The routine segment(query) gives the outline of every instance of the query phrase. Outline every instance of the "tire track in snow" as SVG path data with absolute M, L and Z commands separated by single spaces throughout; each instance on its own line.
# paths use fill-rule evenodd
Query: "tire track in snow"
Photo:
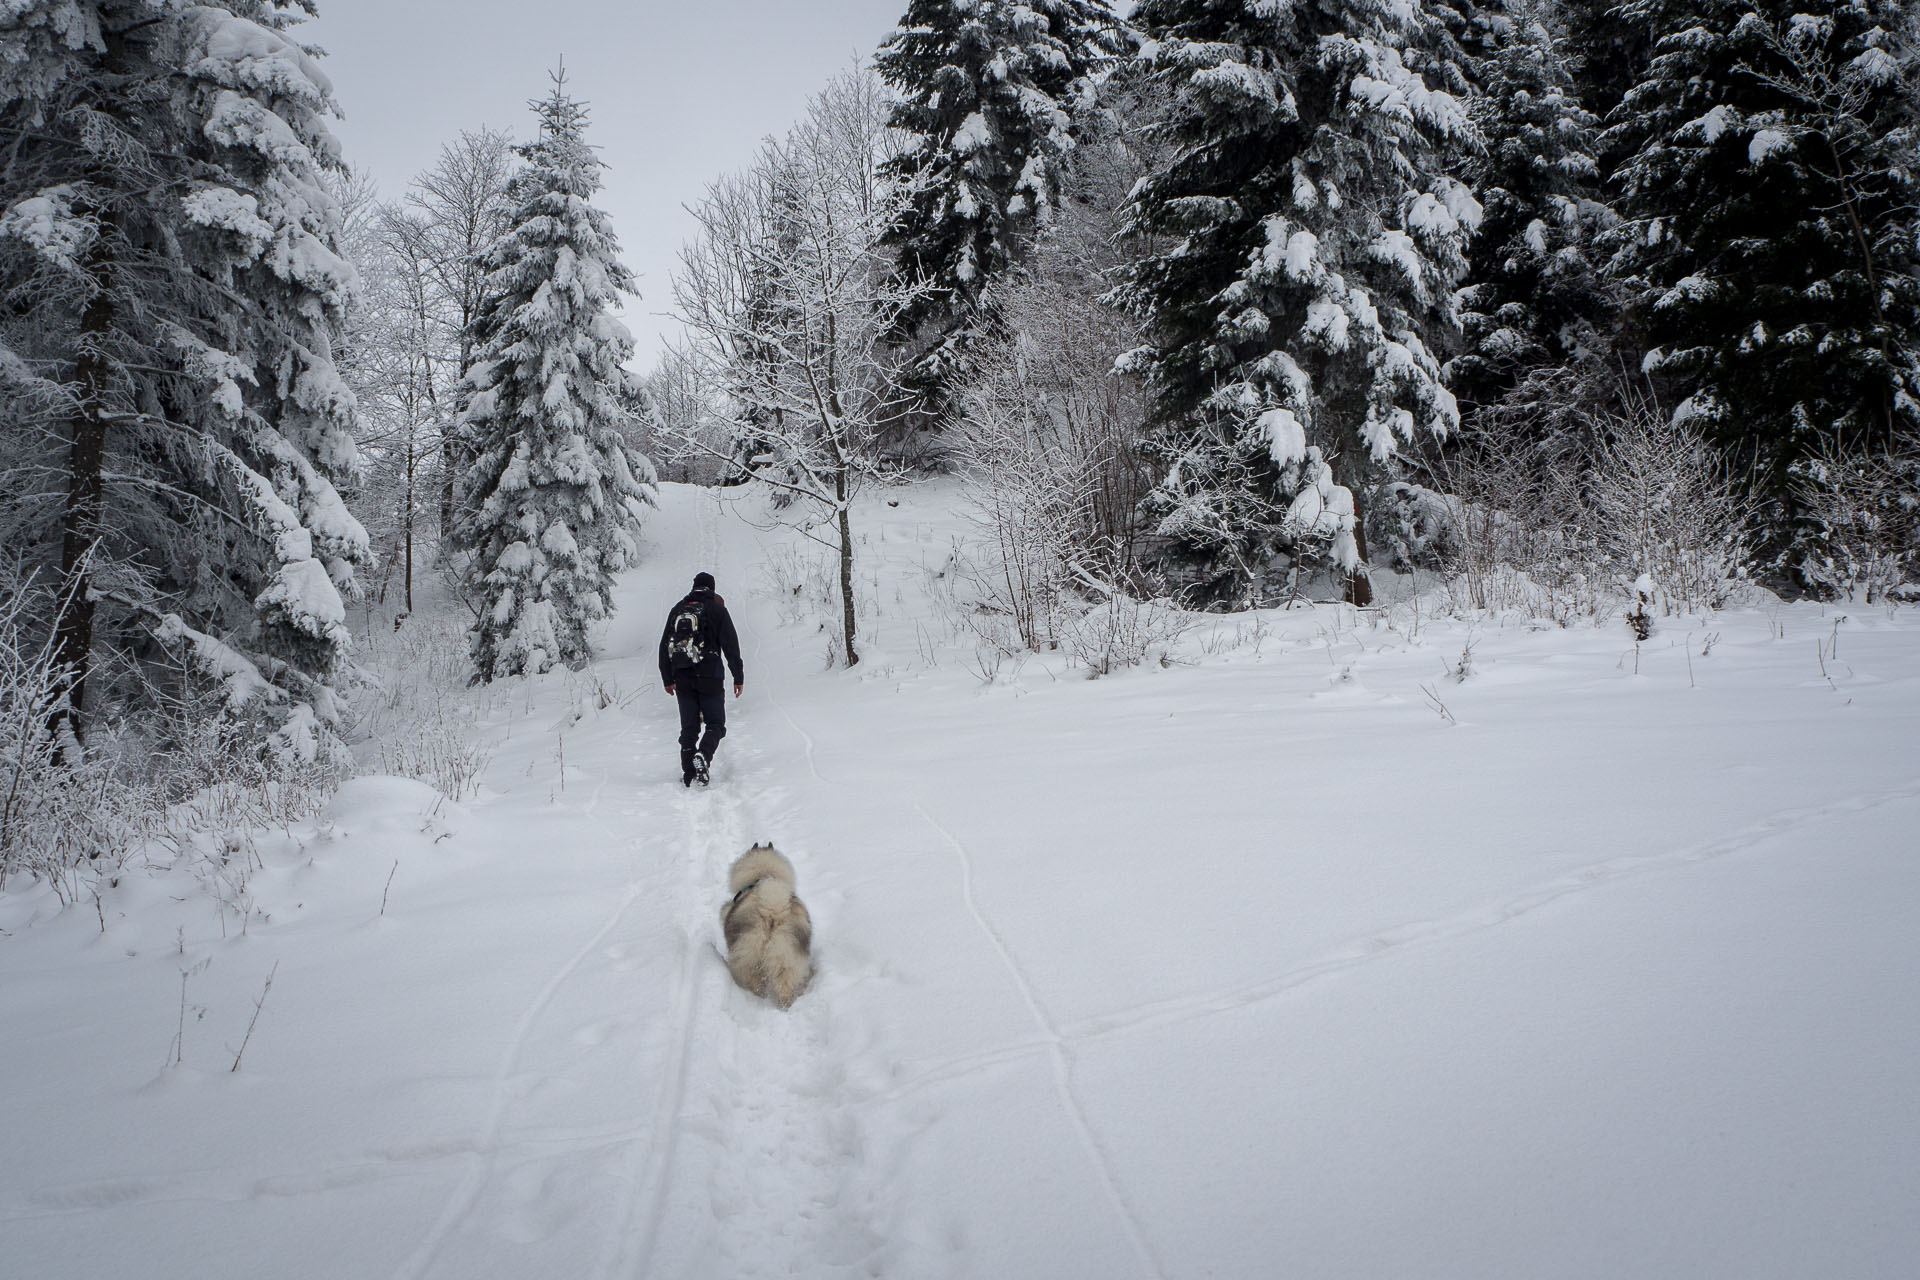
M 962 843 L 915 798 L 913 807 L 950 847 L 961 864 L 963 898 L 967 910 L 993 947 L 1044 1039 L 1043 1047 L 1051 1058 L 1057 1091 L 1077 1136 L 1140 1261 L 1151 1275 L 1166 1280 L 1167 1272 L 1146 1235 L 1136 1212 L 1118 1180 L 1111 1157 L 1093 1130 L 1072 1080 L 1068 1040 L 1053 1024 L 1039 1002 L 1031 983 L 999 932 L 979 907 L 974 891 L 973 861 Z

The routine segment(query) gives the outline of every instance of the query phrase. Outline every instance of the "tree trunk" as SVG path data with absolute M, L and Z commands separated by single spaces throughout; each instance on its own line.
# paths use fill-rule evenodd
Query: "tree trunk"
M 1361 503 L 1361 489 L 1357 484 L 1348 486 L 1354 501 L 1354 536 L 1358 562 L 1353 572 L 1347 575 L 1345 582 L 1345 601 L 1360 608 L 1373 604 L 1374 595 L 1370 577 L 1369 563 L 1364 530 L 1364 510 Z
M 859 659 L 855 648 L 856 628 L 856 615 L 853 590 L 853 546 L 848 509 L 846 473 L 844 467 L 835 473 L 835 489 L 837 504 L 837 524 L 840 542 L 840 584 L 842 600 L 843 634 L 847 667 L 855 666 Z
M 417 467 L 414 426 L 410 419 L 408 426 L 403 518 L 402 518 L 404 541 L 403 564 L 404 606 L 409 616 L 413 610 L 414 528 L 416 505 L 415 478 Z
M 105 258 L 106 229 L 104 225 L 92 253 L 88 271 L 97 289 L 82 315 L 76 371 L 79 393 L 78 411 L 74 419 L 67 466 L 68 491 L 62 517 L 61 604 L 55 635 L 56 660 L 62 671 L 64 704 L 56 708 L 51 725 L 58 740 L 64 728 L 77 741 L 84 741 L 84 714 L 97 607 L 92 595 L 92 554 L 100 538 L 107 431 L 108 356 L 102 347 L 113 326 L 114 310 Z
M 455 492 L 455 478 L 458 467 L 458 452 L 454 438 L 447 434 L 442 441 L 443 484 L 440 499 L 440 528 L 442 541 L 448 546 L 452 546 Z

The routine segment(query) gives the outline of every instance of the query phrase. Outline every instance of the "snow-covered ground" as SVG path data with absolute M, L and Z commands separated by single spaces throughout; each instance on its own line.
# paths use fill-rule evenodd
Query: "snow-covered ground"
M 10 1277 L 392 1277 L 396 1280 L 671 1277 L 1727 1277 L 1911 1277 L 1920 1248 L 1920 613 L 1801 604 L 1669 622 L 1637 652 L 1623 623 L 1559 630 L 1322 607 L 1214 620 L 1179 642 L 1183 662 L 1090 681 L 1051 656 L 983 684 L 959 635 L 926 601 L 962 524 L 939 485 L 878 496 L 860 512 L 871 652 L 854 672 L 826 669 L 824 636 L 774 584 L 802 545 L 698 491 L 668 485 L 595 670 L 518 683 L 491 698 L 492 758 L 479 794 L 456 806 L 415 781 L 356 779 L 320 823 L 261 835 L 244 920 L 189 877 L 124 877 L 95 913 L 16 884 L 0 902 L 0 1272 Z M 652 650 L 666 608 L 698 567 L 715 571 L 741 629 L 748 677 L 710 792 L 684 792 Z M 816 923 L 817 983 L 787 1014 L 733 988 L 717 952 L 726 865 L 757 838 L 789 853 Z M 272 974 L 239 1070 L 230 1069 Z

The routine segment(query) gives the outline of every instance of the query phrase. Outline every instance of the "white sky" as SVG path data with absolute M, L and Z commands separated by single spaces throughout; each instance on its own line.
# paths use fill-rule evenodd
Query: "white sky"
M 833 73 L 869 56 L 906 10 L 907 0 L 457 0 L 319 0 L 320 15 L 298 33 L 328 50 L 324 65 L 346 117 L 332 124 L 350 163 L 373 174 L 385 196 L 398 198 L 412 175 L 432 164 L 442 144 L 464 129 L 488 124 L 524 140 L 532 129 L 528 102 L 550 90 L 549 72 L 564 55 L 571 92 L 591 106 L 589 137 L 608 166 L 600 204 L 610 213 L 627 265 L 639 275 L 642 299 L 628 305 L 624 318 L 636 337 L 636 369 L 651 369 L 663 340 L 679 327 L 660 313 L 671 308 L 670 277 L 679 247 L 693 232 L 682 206 L 697 200 L 708 181 L 747 162 L 763 136 L 783 132 Z

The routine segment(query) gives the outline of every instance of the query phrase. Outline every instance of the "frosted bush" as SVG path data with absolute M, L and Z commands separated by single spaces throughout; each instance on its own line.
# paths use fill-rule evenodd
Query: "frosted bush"
M 1174 646 L 1193 626 L 1196 618 L 1166 599 L 1142 601 L 1117 591 L 1104 601 L 1061 627 L 1061 647 L 1075 663 L 1082 666 L 1095 678 L 1152 661 L 1169 666 Z
M 825 550 L 813 550 L 791 545 L 779 545 L 770 549 L 761 570 L 759 587 L 772 603 L 783 624 L 818 622 L 824 627 L 837 625 L 840 607 L 839 588 L 835 578 L 837 564 Z
M 1621 587 L 1637 597 L 1642 575 L 1651 581 L 1649 606 L 1671 615 L 1719 608 L 1744 589 L 1743 570 L 1749 552 L 1745 531 L 1752 511 L 1740 488 L 1696 431 L 1650 404 L 1636 404 L 1628 413 L 1604 419 L 1588 482 L 1588 500 L 1602 568 L 1611 570 Z
M 371 743 L 371 753 L 362 748 L 363 761 L 382 773 L 417 779 L 457 801 L 472 793 L 493 752 L 480 744 L 476 728 L 481 713 L 492 701 L 485 687 L 471 684 L 466 635 L 459 618 L 444 610 L 412 614 L 387 634 L 370 635 L 362 650 L 359 738 Z
M 1895 598 L 1920 565 L 1920 441 L 1909 440 L 1879 453 L 1848 456 L 1831 447 L 1804 462 L 1796 479 L 1796 495 L 1820 530 L 1816 553 L 1809 556 L 1803 569 L 1810 581 L 1834 595 L 1871 604 Z
M 64 697 L 49 642 L 26 623 L 33 593 L 17 585 L 0 611 L 0 887 L 19 876 L 46 883 L 67 906 L 84 899 L 101 877 L 118 873 L 140 859 L 210 868 L 216 895 L 223 902 L 242 905 L 256 830 L 288 826 L 319 811 L 339 780 L 327 756 L 305 761 L 293 752 L 272 750 L 261 723 L 227 714 L 226 690 L 195 683 L 186 673 L 172 694 L 156 689 L 143 702 L 154 709 L 115 723 L 99 716 L 84 748 L 49 731 L 53 711 Z

